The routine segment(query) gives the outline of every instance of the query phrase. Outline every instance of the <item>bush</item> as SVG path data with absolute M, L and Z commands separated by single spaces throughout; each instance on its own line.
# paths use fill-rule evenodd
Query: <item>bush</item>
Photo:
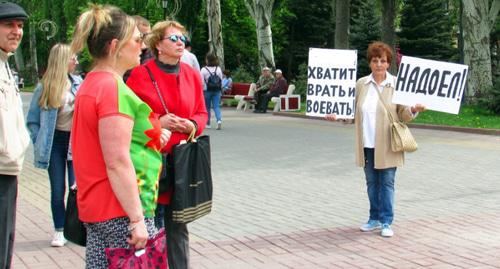
M 303 63 L 299 65 L 298 70 L 298 74 L 295 79 L 291 80 L 291 84 L 294 84 L 296 88 L 295 89 L 294 94 L 300 94 L 301 96 L 301 100 L 306 100 L 307 88 L 307 67 L 308 67 L 307 63 Z
M 487 109 L 495 114 L 500 115 L 500 76 L 494 79 L 493 83 L 493 87 L 492 87 L 484 92 L 478 99 L 480 106 L 481 106 Z
M 253 74 L 246 69 L 245 67 L 241 66 L 233 71 L 232 72 L 232 76 L 233 82 L 250 83 L 254 82 L 256 81 Z

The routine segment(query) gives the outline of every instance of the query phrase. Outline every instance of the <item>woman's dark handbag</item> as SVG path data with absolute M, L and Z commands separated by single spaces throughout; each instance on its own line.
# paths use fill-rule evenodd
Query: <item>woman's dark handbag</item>
M 159 183 L 159 187 L 158 191 L 160 194 L 166 192 L 170 188 L 168 187 L 173 186 L 174 178 L 174 172 L 173 165 L 171 160 L 171 156 L 167 154 L 162 154 L 162 170 L 160 174 Z
M 163 228 L 154 238 L 148 240 L 144 249 L 138 250 L 130 248 L 106 248 L 105 251 L 109 269 L 154 269 L 159 268 L 164 269 L 168 269 L 167 250 L 165 232 Z
M 77 197 L 77 189 L 70 189 L 67 199 L 64 227 L 64 237 L 68 240 L 78 245 L 82 246 L 86 246 L 86 240 L 87 234 L 86 229 L 82 221 L 81 222 L 78 216 Z
M 173 195 L 171 203 L 173 221 L 179 223 L 189 223 L 211 212 L 212 202 L 212 184 L 209 136 L 201 136 L 194 139 L 194 131 L 185 142 L 175 146 L 172 150 L 175 182 Z

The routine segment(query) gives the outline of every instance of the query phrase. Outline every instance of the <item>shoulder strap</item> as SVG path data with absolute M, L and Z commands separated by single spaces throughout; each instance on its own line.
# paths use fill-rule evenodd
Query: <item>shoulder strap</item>
M 395 122 L 395 117 L 393 117 L 392 112 L 391 114 L 390 110 L 385 102 L 382 97 L 378 89 L 377 88 L 375 89 L 379 97 L 379 99 L 382 103 L 384 108 L 386 111 L 389 118 L 391 122 Z
M 169 113 L 162 95 L 160 91 L 157 83 L 150 69 L 147 65 L 144 65 L 152 81 L 153 85 L 156 90 L 160 100 L 164 109 L 166 114 L 168 114 Z

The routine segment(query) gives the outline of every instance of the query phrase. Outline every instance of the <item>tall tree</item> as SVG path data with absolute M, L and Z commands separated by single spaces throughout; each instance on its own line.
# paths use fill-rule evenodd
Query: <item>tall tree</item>
M 245 0 L 245 4 L 255 22 L 257 35 L 257 41 L 259 53 L 259 64 L 261 67 L 266 66 L 270 67 L 275 68 L 275 63 L 274 59 L 273 46 L 271 25 L 274 0 Z
M 462 13 L 464 44 L 464 61 L 469 67 L 469 75 L 466 96 L 470 97 L 479 95 L 481 91 L 489 88 L 493 86 L 492 77 L 490 43 L 490 33 L 495 23 L 500 7 L 500 0 L 479 0 L 475 1 L 463 0 L 463 15 Z
M 224 52 L 222 32 L 221 17 L 221 11 L 220 0 L 207 0 L 207 14 L 208 20 L 209 38 L 208 42 L 209 46 L 209 52 L 216 55 L 219 60 L 219 65 L 223 70 L 225 69 L 224 60 Z
M 345 49 L 349 48 L 349 36 L 350 6 L 350 0 L 336 0 L 335 11 L 335 19 L 336 17 L 335 24 L 335 49 Z
M 447 6 L 447 0 L 429 0 L 425 1 L 415 0 L 404 0 L 401 18 L 401 32 L 398 34 L 399 38 L 399 43 L 402 54 L 412 56 L 435 60 L 450 61 L 458 58 L 457 51 L 454 47 L 452 37 L 454 34 L 450 13 Z
M 395 21 L 397 8 L 396 3 L 397 0 L 381 0 L 382 7 L 381 24 L 381 40 L 386 43 L 393 48 L 393 51 L 395 51 Z M 396 57 L 393 58 L 390 69 L 391 73 L 395 74 L 397 69 L 396 62 Z
M 369 44 L 374 41 L 380 40 L 380 19 L 377 13 L 375 0 L 353 0 L 351 6 L 356 4 L 358 8 L 357 12 L 353 14 L 352 19 L 350 39 L 351 48 L 358 50 L 358 67 L 357 72 L 358 78 L 367 75 L 371 72 L 366 57 L 366 52 Z

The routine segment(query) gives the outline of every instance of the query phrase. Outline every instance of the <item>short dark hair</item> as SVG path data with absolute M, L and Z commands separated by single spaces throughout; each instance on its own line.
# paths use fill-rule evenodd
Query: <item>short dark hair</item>
M 385 54 L 387 58 L 388 63 L 391 64 L 393 55 L 392 49 L 390 46 L 383 42 L 379 41 L 375 41 L 368 46 L 367 53 L 367 59 L 369 64 L 371 60 L 371 59 L 375 57 L 381 57 Z
M 209 53 L 206 56 L 207 66 L 218 66 L 219 64 L 219 60 L 218 58 L 215 54 Z

